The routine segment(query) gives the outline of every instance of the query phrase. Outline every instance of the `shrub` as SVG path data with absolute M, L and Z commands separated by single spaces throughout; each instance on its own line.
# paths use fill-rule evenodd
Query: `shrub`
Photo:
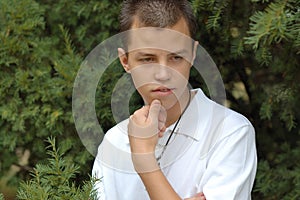
M 94 0 L 87 1 L 79 0 L 73 1 L 63 0 L 59 1 L 33 0 L 0 0 L 0 97 L 0 178 L 0 184 L 17 187 L 20 179 L 29 181 L 22 185 L 19 194 L 27 187 L 28 191 L 36 186 L 37 174 L 32 178 L 29 173 L 34 165 L 37 173 L 46 168 L 50 171 L 47 158 L 45 138 L 53 135 L 57 140 L 57 146 L 64 154 L 64 159 L 70 164 L 79 167 L 70 178 L 79 184 L 88 179 L 94 157 L 87 152 L 78 137 L 73 120 L 72 111 L 72 90 L 77 71 L 84 57 L 100 42 L 118 32 L 118 14 L 121 0 L 111 2 L 107 0 L 100 1 Z M 248 117 L 256 128 L 259 165 L 253 199 L 297 199 L 300 195 L 299 186 L 299 166 L 295 158 L 300 156 L 299 148 L 300 142 L 299 117 L 300 87 L 297 81 L 300 76 L 299 64 L 300 27 L 299 0 L 248 0 L 244 1 L 222 0 L 211 0 L 205 1 L 191 0 L 199 25 L 198 40 L 213 57 L 223 77 L 229 106 Z M 123 72 L 118 63 L 114 63 L 105 72 L 99 83 L 97 92 L 96 111 L 104 132 L 115 124 L 110 107 L 111 92 Z M 198 74 L 193 69 L 190 83 L 195 87 L 205 87 Z M 135 95 L 130 106 L 132 111 L 142 102 Z M 76 191 L 86 191 L 78 185 L 67 184 Z M 45 183 L 50 180 L 44 175 Z M 95 146 L 101 141 L 95 141 Z
M 75 174 L 78 173 L 79 167 L 74 164 L 73 161 L 66 157 L 64 157 L 65 152 L 60 150 L 56 148 L 55 139 L 51 138 L 48 138 L 48 142 L 49 144 L 47 153 L 50 157 L 47 164 L 37 164 L 32 173 L 33 178 L 29 181 L 22 183 L 18 191 L 17 198 L 21 200 L 32 200 L 36 199 L 51 200 L 63 200 L 61 199 L 70 200 L 80 200 L 95 199 L 95 192 L 93 189 L 93 185 L 94 181 L 90 181 L 77 184 L 74 183 Z M 78 187 L 75 185 L 80 185 Z

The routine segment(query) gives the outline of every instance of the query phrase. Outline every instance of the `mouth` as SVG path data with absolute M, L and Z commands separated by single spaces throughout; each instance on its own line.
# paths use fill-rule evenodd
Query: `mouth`
M 161 96 L 172 94 L 174 90 L 174 88 L 160 87 L 157 88 L 152 90 L 152 92 L 158 95 L 162 95 Z

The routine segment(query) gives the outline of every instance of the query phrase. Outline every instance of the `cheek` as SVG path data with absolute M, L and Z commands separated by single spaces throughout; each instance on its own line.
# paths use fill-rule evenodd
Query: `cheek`
M 148 73 L 144 70 L 143 71 L 142 67 L 138 67 L 140 68 L 135 68 L 132 70 L 131 71 L 131 76 L 136 89 L 140 88 L 144 88 L 144 86 L 148 84 L 152 81 L 149 75 L 148 76 L 145 74 L 150 74 Z
M 148 85 L 145 85 L 141 86 L 137 88 L 136 88 L 138 92 L 141 96 L 146 104 L 149 104 L 149 102 L 151 103 L 154 99 L 149 92 L 149 88 Z
M 189 80 L 190 72 L 190 67 L 185 66 L 176 70 L 176 74 L 175 74 L 178 84 L 180 85 L 184 84 L 183 85 L 187 84 L 188 80 Z
M 143 85 L 143 86 L 136 87 L 137 90 L 141 95 L 146 96 L 144 95 L 148 93 L 146 93 L 147 89 L 147 85 Z
M 154 75 L 154 69 L 153 65 L 149 64 L 144 64 L 146 65 L 142 65 L 131 68 L 131 76 L 133 80 L 135 87 L 138 88 L 148 84 L 160 84 L 155 80 Z

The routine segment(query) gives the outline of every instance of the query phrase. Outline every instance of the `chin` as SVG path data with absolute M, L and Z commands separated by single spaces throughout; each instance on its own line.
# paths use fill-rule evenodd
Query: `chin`
M 143 97 L 145 104 L 149 104 L 150 105 L 152 101 L 156 99 L 160 101 L 163 107 L 167 110 L 175 106 L 178 101 L 177 97 L 173 94 L 174 95 L 171 95 L 163 97 L 149 95 L 149 97 L 147 94 L 146 98 L 144 95 L 140 95 Z
M 177 102 L 177 100 L 170 101 L 166 101 L 158 99 L 161 101 L 163 107 L 167 110 L 172 109 L 170 108 L 174 107 Z

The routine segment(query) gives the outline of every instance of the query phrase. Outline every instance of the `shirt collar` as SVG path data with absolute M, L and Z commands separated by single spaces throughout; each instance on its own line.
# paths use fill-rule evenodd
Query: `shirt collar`
M 187 136 L 197 141 L 201 139 L 202 134 L 207 126 L 211 117 L 212 106 L 208 103 L 208 99 L 202 91 L 201 89 L 195 89 L 191 92 L 196 92 L 195 96 L 194 96 L 185 112 L 182 116 L 178 125 L 177 126 L 176 131 L 175 129 L 174 134 L 179 134 Z M 176 122 L 166 128 L 166 130 L 163 138 L 165 137 L 169 137 L 169 135 L 173 129 L 176 123 Z M 127 118 L 126 123 L 123 123 L 123 127 L 121 126 L 124 131 L 124 133 L 127 133 L 127 128 L 128 120 Z M 129 145 L 129 140 L 127 142 Z
M 195 140 L 199 141 L 200 140 L 203 127 L 206 127 L 206 125 L 209 121 L 208 120 L 210 117 L 211 113 L 211 109 L 212 109 L 207 102 L 208 99 L 202 91 L 201 89 L 194 89 L 196 90 L 192 90 L 192 92 L 196 92 L 195 96 L 194 96 L 185 112 L 182 116 L 176 129 L 174 133 L 179 134 L 181 134 L 190 137 Z M 175 123 L 168 127 L 166 131 L 172 132 L 176 122 Z

